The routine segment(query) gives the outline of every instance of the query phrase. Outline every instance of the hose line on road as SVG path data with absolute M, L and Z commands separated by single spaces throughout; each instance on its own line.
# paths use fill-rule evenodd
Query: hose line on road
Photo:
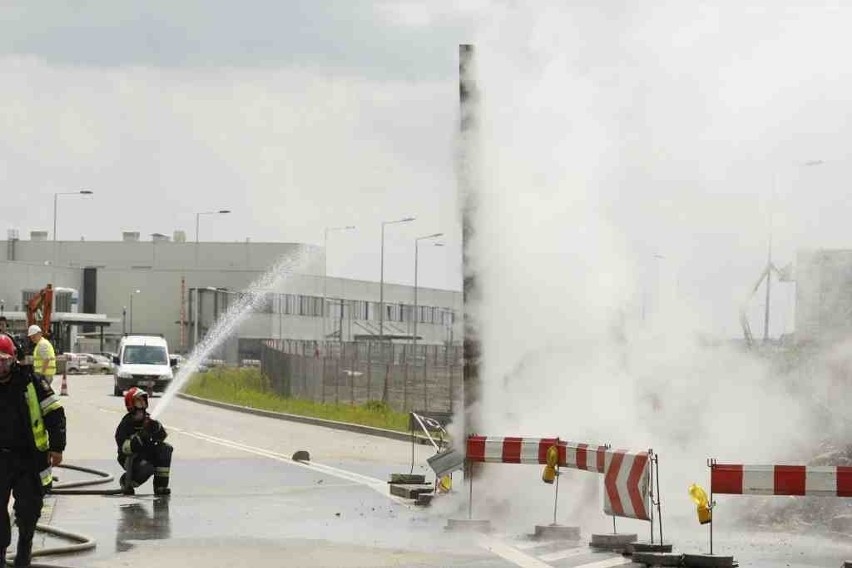
M 100 470 L 68 464 L 62 464 L 57 467 L 93 474 L 99 477 L 95 479 L 61 483 L 55 485 L 50 493 L 60 495 L 118 495 L 122 494 L 121 488 L 111 489 L 71 489 L 74 488 L 85 487 L 93 485 L 98 485 L 108 483 L 115 479 L 113 475 Z
M 122 493 L 122 489 L 75 489 L 95 485 L 108 483 L 114 480 L 114 476 L 101 470 L 68 464 L 63 464 L 56 467 L 97 475 L 96 479 L 57 483 L 51 491 L 51 494 L 66 495 L 118 495 Z M 44 524 L 37 524 L 36 530 L 55 537 L 67 539 L 75 544 L 34 550 L 31 556 L 36 557 L 76 553 L 96 548 L 96 541 L 91 537 Z M 53 564 L 48 564 L 32 563 L 32 568 L 71 568 Z M 7 565 L 12 566 L 15 555 L 11 554 L 7 558 Z

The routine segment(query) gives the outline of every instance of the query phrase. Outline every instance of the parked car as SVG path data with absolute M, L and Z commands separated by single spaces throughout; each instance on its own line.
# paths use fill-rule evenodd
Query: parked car
M 89 366 L 89 372 L 93 374 L 111 374 L 113 371 L 113 365 L 111 360 L 104 356 L 97 354 L 80 354 L 85 357 Z
M 84 354 L 70 353 L 66 353 L 63 355 L 65 358 L 65 371 L 69 374 L 88 374 L 90 371 L 88 359 L 86 358 Z

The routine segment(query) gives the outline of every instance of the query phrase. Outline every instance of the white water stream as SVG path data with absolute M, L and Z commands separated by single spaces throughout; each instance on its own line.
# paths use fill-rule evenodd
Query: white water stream
M 209 331 L 193 350 L 178 372 L 172 383 L 151 413 L 155 419 L 162 414 L 190 377 L 197 372 L 202 362 L 224 341 L 231 336 L 246 317 L 263 302 L 266 294 L 271 291 L 278 291 L 284 282 L 311 258 L 310 248 L 303 248 L 295 255 L 280 259 L 274 266 L 255 281 L 245 290 L 237 294 L 237 300 L 230 305 L 226 312 L 221 315 Z

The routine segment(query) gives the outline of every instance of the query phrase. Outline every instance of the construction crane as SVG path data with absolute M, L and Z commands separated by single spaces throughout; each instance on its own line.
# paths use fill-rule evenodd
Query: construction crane
M 27 302 L 26 307 L 27 325 L 39 325 L 45 337 L 50 339 L 51 335 L 51 320 L 53 313 L 53 304 L 54 294 L 52 284 L 47 284 L 46 287 L 40 290 Z

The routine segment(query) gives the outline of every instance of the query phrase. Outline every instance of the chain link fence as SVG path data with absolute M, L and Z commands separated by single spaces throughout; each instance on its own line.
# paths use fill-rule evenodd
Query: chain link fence
M 269 378 L 273 391 L 283 396 L 306 399 L 324 403 L 329 402 L 361 405 L 371 401 L 380 401 L 401 412 L 418 411 L 452 413 L 461 396 L 462 382 L 462 346 L 394 344 L 386 342 L 324 342 L 292 340 L 266 340 L 261 345 L 261 371 Z

